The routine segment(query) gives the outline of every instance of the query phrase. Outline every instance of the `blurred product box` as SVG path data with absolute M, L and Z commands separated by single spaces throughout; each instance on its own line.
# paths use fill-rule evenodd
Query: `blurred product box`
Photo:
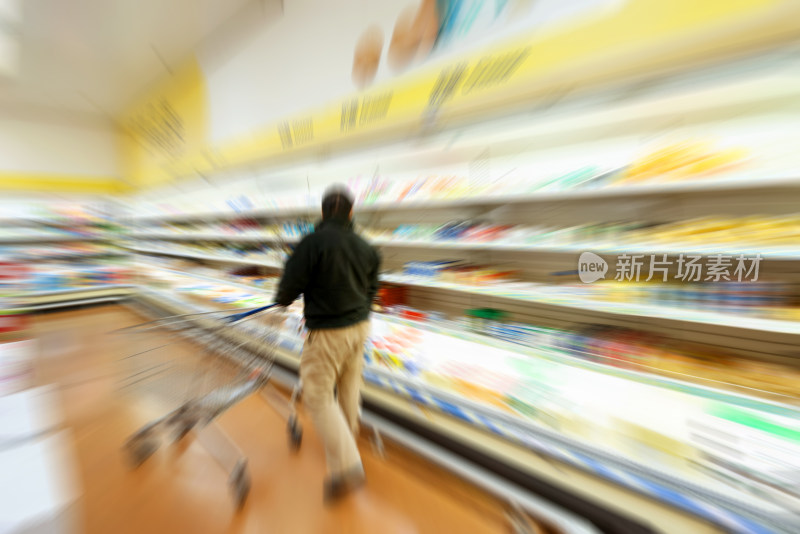
M 0 531 L 4 534 L 69 534 L 81 532 L 75 504 L 80 496 L 75 463 L 76 459 L 69 434 L 64 431 L 55 434 L 35 438 L 17 446 L 0 450 L 0 471 L 4 480 L 0 487 Z
M 21 391 L 32 385 L 34 374 L 35 342 L 31 340 L 23 340 L 11 342 L 0 343 L 0 397 Z M 4 430 L 4 418 L 0 412 L 0 436 Z M 19 335 L 19 331 L 14 331 Z

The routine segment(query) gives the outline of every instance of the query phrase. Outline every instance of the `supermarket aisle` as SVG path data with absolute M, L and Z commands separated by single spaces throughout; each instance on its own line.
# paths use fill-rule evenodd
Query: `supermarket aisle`
M 242 513 L 235 514 L 228 493 L 226 475 L 200 446 L 188 439 L 176 446 L 163 448 L 137 471 L 128 470 L 119 448 L 128 435 L 141 424 L 161 412 L 158 403 L 147 391 L 118 390 L 125 373 L 118 360 L 131 353 L 131 341 L 107 332 L 146 320 L 120 305 L 41 315 L 34 320 L 34 332 L 40 340 L 41 355 L 37 368 L 37 382 L 59 384 L 64 421 L 74 438 L 82 495 L 78 512 L 86 533 L 192 532 L 197 534 L 226 532 L 247 533 L 325 533 L 508 532 L 501 504 L 404 451 L 389 448 L 386 460 L 375 456 L 367 440 L 360 442 L 368 478 L 367 488 L 330 509 L 322 505 L 323 451 L 309 423 L 305 425 L 306 433 L 301 451 L 296 455 L 288 451 L 284 423 L 261 398 L 251 397 L 223 416 L 219 422 L 249 458 L 254 487 Z M 193 354 L 191 345 L 182 342 L 174 349 Z

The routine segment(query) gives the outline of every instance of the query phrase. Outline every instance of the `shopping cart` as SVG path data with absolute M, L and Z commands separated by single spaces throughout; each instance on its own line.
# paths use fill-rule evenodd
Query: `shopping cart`
M 238 509 L 245 503 L 251 485 L 246 458 L 240 449 L 215 423 L 215 419 L 228 409 L 258 391 L 276 411 L 287 420 L 289 443 L 291 450 L 299 450 L 303 431 L 297 420 L 295 404 L 299 396 L 299 388 L 295 389 L 289 402 L 270 384 L 282 319 L 282 315 L 274 304 L 234 313 L 230 310 L 193 313 L 167 317 L 122 329 L 116 332 L 135 335 L 158 343 L 123 358 L 129 370 L 121 384 L 122 389 L 136 388 L 157 397 L 159 407 L 166 407 L 166 414 L 144 425 L 125 442 L 124 450 L 135 469 L 155 453 L 165 436 L 171 436 L 173 442 L 178 442 L 194 429 L 198 440 L 229 474 L 229 485 Z M 202 347 L 199 355 L 196 347 Z

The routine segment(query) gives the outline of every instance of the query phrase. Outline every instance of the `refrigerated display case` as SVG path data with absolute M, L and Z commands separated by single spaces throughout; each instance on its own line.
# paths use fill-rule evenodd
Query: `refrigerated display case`
M 422 312 L 423 322 L 382 314 L 373 317 L 373 331 L 366 353 L 365 378 L 368 383 L 425 409 L 435 410 L 520 446 L 588 471 L 687 511 L 739 531 L 758 531 L 759 524 L 787 528 L 794 520 L 783 504 L 793 502 L 791 463 L 774 463 L 772 471 L 763 464 L 764 456 L 780 457 L 797 448 L 797 401 L 770 390 L 755 391 L 729 383 L 727 389 L 642 369 L 622 367 L 599 354 L 589 359 L 558 337 L 569 333 L 541 328 L 535 343 L 520 344 L 473 332 L 468 323 L 449 321 Z M 235 282 L 207 269 L 201 271 L 147 262 L 146 271 L 161 285 L 149 299 L 162 305 L 169 302 L 173 311 L 198 311 L 231 306 L 251 307 L 269 303 L 277 277 Z M 296 369 L 303 338 L 296 334 L 302 318 L 297 307 L 280 343 L 286 352 L 284 364 Z M 742 444 L 720 443 L 710 437 L 723 427 Z M 796 372 L 785 380 L 798 380 Z

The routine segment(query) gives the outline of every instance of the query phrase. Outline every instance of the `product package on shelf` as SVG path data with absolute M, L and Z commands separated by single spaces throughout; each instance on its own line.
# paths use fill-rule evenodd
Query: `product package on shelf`
M 455 260 L 407 262 L 401 274 L 386 273 L 381 277 L 385 283 L 438 287 L 529 301 L 610 310 L 620 313 L 635 315 L 646 313 L 658 316 L 674 316 L 681 311 L 686 311 L 684 318 L 698 316 L 699 320 L 726 323 L 726 316 L 750 317 L 781 321 L 781 329 L 793 329 L 796 322 L 800 321 L 800 302 L 789 284 L 771 281 L 746 280 L 738 282 L 730 277 L 714 282 L 701 279 L 697 282 L 681 281 L 661 282 L 659 278 L 652 281 L 616 280 L 610 277 L 591 284 L 560 283 L 547 284 L 522 280 L 518 271 L 489 265 L 477 265 Z
M 371 337 L 367 346 L 365 376 L 370 382 L 374 373 L 405 380 L 427 391 L 414 393 L 406 386 L 396 390 L 438 398 L 434 406 L 458 417 L 491 421 L 492 413 L 503 414 L 525 425 L 548 430 L 615 455 L 667 470 L 710 489 L 736 493 L 717 480 L 723 475 L 699 468 L 710 459 L 709 445 L 693 434 L 693 424 L 718 415 L 721 406 L 736 405 L 755 415 L 779 412 L 785 417 L 798 417 L 800 411 L 787 402 L 779 406 L 741 393 L 753 387 L 786 393 L 798 376 L 786 368 L 762 366 L 759 372 L 752 370 L 727 386 L 703 381 L 715 364 L 718 373 L 736 376 L 738 362 L 708 355 L 704 358 L 675 350 L 659 338 L 622 330 L 597 329 L 579 333 L 512 323 L 498 310 L 477 309 L 465 312 L 479 321 L 471 324 L 447 320 L 444 316 L 391 305 L 386 309 L 398 316 L 373 315 Z M 269 304 L 273 295 L 257 295 L 253 289 L 226 286 L 225 280 L 211 281 L 191 280 L 191 274 L 157 275 L 158 279 L 173 280 L 172 293 L 206 310 Z M 303 341 L 302 302 L 296 302 L 284 318 L 281 347 L 299 354 Z M 753 479 L 741 488 L 758 496 Z M 483 406 L 491 412 L 471 414 L 472 406 Z M 746 424 L 736 432 L 764 431 Z M 254 320 L 243 327 L 255 330 L 264 326 Z M 687 382 L 687 373 L 702 379 L 698 383 Z M 757 505 L 769 508 L 770 504 L 753 496 Z M 782 444 L 791 449 L 800 445 Z
M 17 261 L 8 261 L 5 257 L 0 262 L 0 297 L 6 297 L 27 289 L 29 285 L 31 274 L 31 267 L 25 263 Z
M 427 387 L 449 393 L 468 402 L 462 406 L 443 399 L 437 406 L 459 417 L 469 412 L 470 403 L 481 404 L 621 456 L 674 473 L 716 491 L 728 491 L 725 486 L 698 466 L 708 454 L 707 447 L 690 431 L 694 425 L 730 405 L 739 406 L 753 417 L 771 417 L 776 409 L 768 402 L 710 392 L 702 387 L 666 387 L 647 380 L 639 381 L 634 374 L 623 375 L 601 372 L 596 368 L 576 366 L 567 359 L 559 359 L 556 350 L 538 355 L 501 348 L 490 341 L 477 342 L 472 338 L 463 339 L 394 321 L 375 320 L 368 355 L 367 376 L 372 367 L 384 369 L 401 377 L 410 377 Z M 771 431 L 794 432 L 800 428 L 797 407 L 783 406 L 779 411 L 795 421 L 786 427 L 773 426 Z M 753 432 L 753 422 L 734 429 L 734 435 Z M 770 446 L 788 448 L 800 453 L 800 443 L 787 442 Z M 741 487 L 756 497 L 763 494 L 751 483 Z M 758 506 L 772 507 L 769 501 L 759 501 Z M 482 417 L 478 414 L 462 416 L 471 420 Z M 770 431 L 765 424 L 759 431 Z
M 100 257 L 108 257 L 120 255 L 119 249 L 107 245 L 92 243 L 72 243 L 68 244 L 46 244 L 21 246 L 17 245 L 0 247 L 0 256 L 22 261 L 81 260 Z
M 305 235 L 312 232 L 314 228 L 313 222 L 306 219 L 287 220 L 279 222 L 267 217 L 266 220 L 251 218 L 236 219 L 231 221 L 215 221 L 168 223 L 157 223 L 143 225 L 129 234 L 129 237 L 147 239 L 151 238 L 162 239 L 181 239 L 187 241 L 193 239 L 210 241 L 215 240 L 219 245 L 227 240 L 241 240 L 257 243 L 260 239 L 269 242 L 282 240 L 291 241 L 297 241 Z
M 589 223 L 571 226 L 495 224 L 477 221 L 460 221 L 441 224 L 403 224 L 393 228 L 364 228 L 364 235 L 381 245 L 406 244 L 435 246 L 439 244 L 473 246 L 480 248 L 524 249 L 535 248 L 569 251 L 592 250 L 597 252 L 624 253 L 665 253 L 690 255 L 694 254 L 759 255 L 763 257 L 800 258 L 800 214 L 779 216 L 707 217 L 663 223 L 649 223 L 625 221 Z
M 33 340 L 20 339 L 15 341 L 3 341 L 0 336 L 0 397 L 21 391 L 32 386 L 34 379 L 35 348 L 36 344 Z M 4 333 L 8 335 L 9 331 Z
M 35 344 L 33 340 L 28 339 L 30 322 L 29 317 L 12 309 L 15 300 L 7 296 L 25 289 L 23 285 L 30 269 L 22 263 L 0 262 L 0 396 L 12 393 L 30 386 L 33 379 L 34 350 Z
M 721 147 L 709 140 L 687 140 L 661 147 L 636 159 L 621 175 L 619 181 L 623 183 L 631 182 L 684 180 L 709 178 L 721 173 L 734 171 L 738 168 L 745 166 L 751 158 L 749 151 L 741 147 Z
M 662 143 L 643 150 L 626 162 L 589 164 L 578 166 L 568 160 L 530 166 L 521 181 L 507 176 L 503 179 L 488 175 L 476 178 L 460 171 L 435 173 L 423 173 L 409 177 L 389 177 L 379 176 L 349 180 L 349 187 L 357 192 L 356 205 L 389 204 L 395 202 L 420 202 L 440 200 L 465 200 L 582 189 L 595 189 L 652 183 L 659 184 L 675 182 L 699 182 L 713 180 L 736 180 L 742 172 L 764 163 L 753 156 L 752 148 L 723 143 L 711 138 Z M 607 159 L 598 154 L 598 160 Z
M 782 397 L 784 402 L 800 404 L 797 388 L 800 384 L 800 372 L 784 364 L 753 361 L 718 350 L 714 351 L 704 346 L 694 346 L 687 342 L 634 330 L 600 325 L 582 328 L 562 329 L 523 324 L 509 321 L 505 312 L 489 308 L 467 309 L 463 320 L 449 319 L 440 313 L 425 312 L 402 306 L 389 306 L 385 308 L 386 315 L 421 323 L 419 328 L 436 328 L 440 326 L 449 330 L 477 333 L 493 340 L 503 341 L 520 346 L 522 350 L 544 350 L 561 354 L 574 362 L 575 358 L 601 364 L 607 367 L 627 369 L 646 376 L 662 376 L 689 383 L 770 398 Z

